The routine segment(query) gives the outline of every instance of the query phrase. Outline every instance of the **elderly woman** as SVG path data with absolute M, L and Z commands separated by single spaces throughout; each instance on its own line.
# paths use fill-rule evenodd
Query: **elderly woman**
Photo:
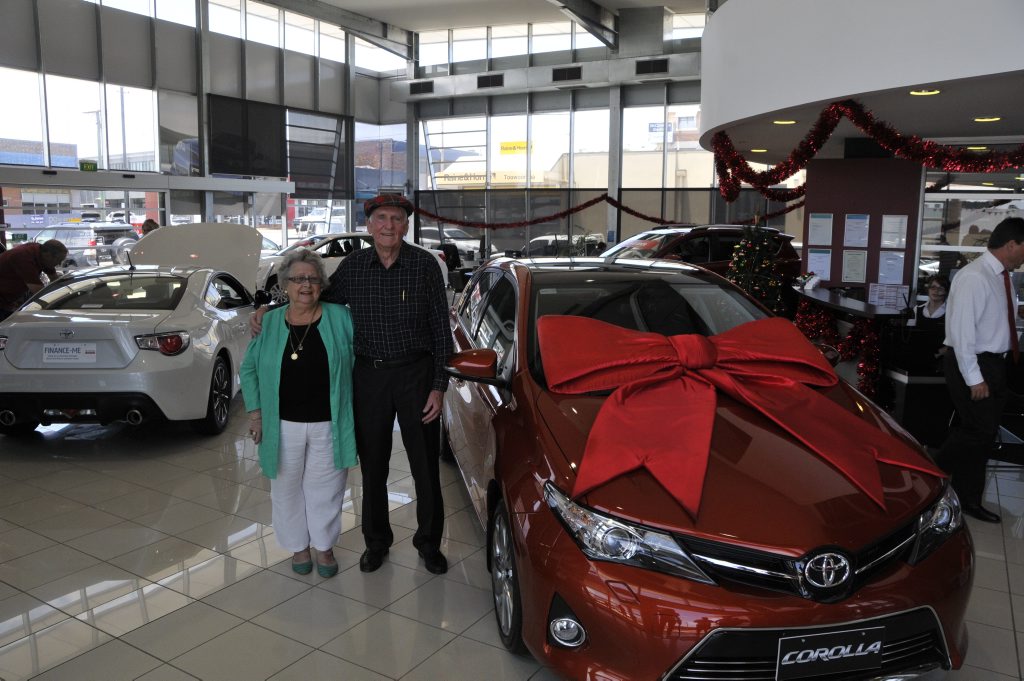
M 318 254 L 303 248 L 290 253 L 279 268 L 289 303 L 266 313 L 262 333 L 251 341 L 240 368 L 243 396 L 250 420 L 250 435 L 258 445 L 262 473 L 271 479 L 272 522 L 279 545 L 293 553 L 292 568 L 298 574 L 310 574 L 313 564 L 310 548 L 317 549 L 317 571 L 323 578 L 334 576 L 339 569 L 332 550 L 340 532 L 340 515 L 348 469 L 357 462 L 353 421 L 351 379 L 354 356 L 352 350 L 352 324 L 347 307 L 319 301 L 326 275 Z

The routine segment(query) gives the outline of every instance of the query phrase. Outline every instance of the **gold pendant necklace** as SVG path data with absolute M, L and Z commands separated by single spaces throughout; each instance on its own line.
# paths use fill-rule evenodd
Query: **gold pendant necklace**
M 299 356 L 299 351 L 303 350 L 303 343 L 311 328 L 318 309 L 315 308 L 309 322 L 306 326 L 306 328 L 296 347 L 293 341 L 293 323 L 289 322 L 289 332 L 288 337 L 289 345 L 292 350 L 290 357 L 293 361 L 297 360 Z

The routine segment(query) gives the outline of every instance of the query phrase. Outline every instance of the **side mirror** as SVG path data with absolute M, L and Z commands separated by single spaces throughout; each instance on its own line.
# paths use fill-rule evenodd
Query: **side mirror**
M 269 305 L 272 299 L 269 293 L 264 290 L 257 290 L 254 295 L 254 302 L 255 300 L 254 309 L 256 309 Z
M 501 388 L 509 388 L 509 382 L 497 377 L 497 355 L 493 349 L 473 349 L 456 353 L 450 357 L 445 370 L 452 377 L 463 380 L 491 385 Z

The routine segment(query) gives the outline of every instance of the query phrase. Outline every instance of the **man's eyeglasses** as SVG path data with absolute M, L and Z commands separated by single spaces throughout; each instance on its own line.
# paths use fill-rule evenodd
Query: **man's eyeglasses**
M 287 278 L 289 282 L 296 284 L 308 284 L 316 286 L 322 284 L 322 278 L 315 276 L 295 276 Z

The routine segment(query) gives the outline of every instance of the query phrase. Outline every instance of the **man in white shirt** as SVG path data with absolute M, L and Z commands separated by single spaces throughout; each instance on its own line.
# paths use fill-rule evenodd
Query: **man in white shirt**
M 945 344 L 954 350 L 945 354 L 945 371 L 947 386 L 960 422 L 953 426 L 937 457 L 937 463 L 948 472 L 966 513 L 985 522 L 999 523 L 1000 515 L 984 508 L 981 503 L 985 482 L 985 469 L 999 426 L 1000 418 L 1008 396 L 1007 374 L 1005 361 L 1008 353 L 1017 354 L 1016 329 L 1017 300 L 1007 274 L 1024 264 L 1024 218 L 1006 218 L 997 225 L 988 242 L 988 250 L 957 273 L 953 280 L 947 303 L 945 327 Z

